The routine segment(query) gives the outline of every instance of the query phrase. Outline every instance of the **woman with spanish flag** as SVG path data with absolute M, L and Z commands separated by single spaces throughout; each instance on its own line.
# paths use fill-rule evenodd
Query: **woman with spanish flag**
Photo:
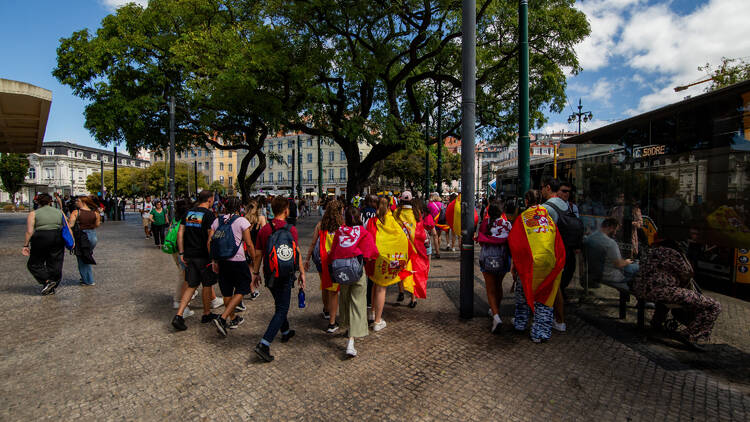
M 381 318 L 385 302 L 386 288 L 401 281 L 407 265 L 409 249 L 409 240 L 401 227 L 390 211 L 390 202 L 388 198 L 383 197 L 379 199 L 376 217 L 368 220 L 367 229 L 374 238 L 378 253 L 376 260 L 367 262 L 366 269 L 367 275 L 374 283 L 372 295 L 373 321 L 374 319 L 373 330 L 377 332 L 386 327 L 386 321 Z
M 479 265 L 484 278 L 490 312 L 493 319 L 491 333 L 498 334 L 502 326 L 502 322 L 499 314 L 500 306 L 503 296 L 502 283 L 504 277 L 510 269 L 510 254 L 508 246 L 508 239 L 512 226 L 503 210 L 503 203 L 499 200 L 493 200 L 489 204 L 487 213 L 480 226 L 475 239 L 481 246 L 481 251 L 479 257 Z
M 429 272 L 429 260 L 425 246 L 427 235 L 424 227 L 424 223 L 420 210 L 412 206 L 413 197 L 410 191 L 404 191 L 401 196 L 398 208 L 392 214 L 407 236 L 409 241 L 408 258 L 404 274 L 402 274 L 402 281 L 404 289 L 410 293 L 412 297 L 408 307 L 413 308 L 417 305 L 416 298 L 422 299 L 426 298 L 426 285 Z
M 315 263 L 320 277 L 323 303 L 324 307 L 323 318 L 328 320 L 329 324 L 326 330 L 329 334 L 338 331 L 338 325 L 336 322 L 336 316 L 338 308 L 338 297 L 339 287 L 338 283 L 333 283 L 329 273 L 328 264 L 328 255 L 332 247 L 334 236 L 339 227 L 344 225 L 343 208 L 341 203 L 337 200 L 332 200 L 327 203 L 324 214 L 321 220 L 316 226 L 314 230 L 312 242 L 305 260 L 305 270 L 309 269 L 310 258 L 315 255 Z
M 553 320 L 553 306 L 555 298 L 558 293 L 562 270 L 565 264 L 565 248 L 560 234 L 554 222 L 545 208 L 539 205 L 539 197 L 536 191 L 531 190 L 524 195 L 528 208 L 520 214 L 514 223 L 509 235 L 508 241 L 513 261 L 513 271 L 518 277 L 516 284 L 516 303 L 514 327 L 517 331 L 524 331 L 532 311 L 534 315 L 531 331 L 531 340 L 537 343 L 550 340 Z

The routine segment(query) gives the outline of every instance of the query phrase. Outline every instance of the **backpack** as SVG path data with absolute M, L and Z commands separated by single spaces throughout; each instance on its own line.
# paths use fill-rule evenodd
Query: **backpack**
M 334 259 L 331 263 L 329 269 L 331 276 L 331 280 L 335 283 L 343 285 L 348 285 L 356 283 L 362 277 L 363 271 L 363 260 L 361 255 L 356 257 Z
M 210 248 L 210 255 L 213 260 L 227 260 L 235 256 L 238 250 L 240 245 L 236 243 L 232 229 L 232 223 L 240 217 L 235 215 L 227 220 L 223 219 L 220 215 L 218 227 L 211 237 Z
M 446 223 L 446 209 L 445 205 L 441 203 L 440 206 L 440 211 L 438 217 L 437 223 L 443 225 L 447 224 Z
M 565 247 L 571 249 L 579 249 L 583 246 L 584 227 L 583 223 L 572 211 L 570 206 L 564 211 L 559 208 L 550 202 L 547 202 L 543 205 L 549 205 L 557 211 L 558 219 L 557 225 L 563 240 Z
M 164 240 L 164 244 L 162 248 L 162 252 L 169 254 L 173 254 L 177 252 L 177 237 L 180 225 L 180 221 L 174 220 L 173 221 L 169 228 Z
M 265 252 L 264 267 L 265 282 L 267 287 L 272 288 L 276 287 L 278 282 L 282 284 L 294 280 L 295 273 L 298 268 L 298 251 L 297 246 L 287 224 L 280 228 L 276 229 L 272 221 L 270 223 L 272 232 L 269 238 Z
M 481 266 L 484 272 L 495 274 L 502 274 L 508 272 L 510 268 L 508 257 L 509 256 L 506 244 L 496 245 L 498 244 L 484 244 L 481 249 L 479 260 L 480 260 Z

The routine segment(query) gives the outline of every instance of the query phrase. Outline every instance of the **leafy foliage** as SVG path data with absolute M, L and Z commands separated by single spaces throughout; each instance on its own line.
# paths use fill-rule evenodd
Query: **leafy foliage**
M 118 192 L 125 197 L 132 197 L 149 195 L 158 196 L 168 191 L 168 176 L 165 162 L 157 162 L 147 168 L 133 168 L 129 167 L 118 169 Z M 192 166 L 184 163 L 175 163 L 175 191 L 179 195 L 195 193 L 195 174 Z M 86 187 L 90 193 L 95 194 L 101 190 L 101 174 L 97 172 L 87 176 Z M 114 174 L 112 170 L 104 171 L 104 182 L 107 192 L 112 192 L 114 188 Z M 198 183 L 199 190 L 208 188 L 205 176 L 199 172 Z
M 740 59 L 731 59 L 726 57 L 722 57 L 720 65 L 714 70 L 709 62 L 704 66 L 697 67 L 699 71 L 704 71 L 708 73 L 712 79 L 710 85 L 706 88 L 706 92 L 712 91 L 750 79 L 750 63 Z
M 19 192 L 27 174 L 30 164 L 25 154 L 5 153 L 0 158 L 0 180 L 2 183 L 2 187 L 11 197 L 11 202 L 15 204 L 15 194 Z

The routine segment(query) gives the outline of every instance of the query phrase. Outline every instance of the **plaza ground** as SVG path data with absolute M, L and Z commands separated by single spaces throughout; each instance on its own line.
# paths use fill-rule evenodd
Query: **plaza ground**
M 198 300 L 193 302 L 197 315 L 186 319 L 189 330 L 176 333 L 170 324 L 177 271 L 171 257 L 159 251 L 150 240 L 145 240 L 136 214 L 129 214 L 126 222 L 108 222 L 99 228 L 94 287 L 79 287 L 75 257 L 66 254 L 63 282 L 54 296 L 38 296 L 39 287 L 26 270 L 26 258 L 20 255 L 26 214 L 1 214 L 0 219 L 0 301 L 0 339 L 0 420 L 349 420 L 606 421 L 749 420 L 750 409 L 750 303 L 708 292 L 724 306 L 707 353 L 695 354 L 670 341 L 636 329 L 634 308 L 625 321 L 617 319 L 616 291 L 606 287 L 593 290 L 591 298 L 579 304 L 580 290 L 570 293 L 575 303 L 568 308 L 568 333 L 554 335 L 547 344 L 535 344 L 525 335 L 513 334 L 509 323 L 513 307 L 507 278 L 502 313 L 505 326 L 501 335 L 489 335 L 490 322 L 480 273 L 476 268 L 475 318 L 465 321 L 458 318 L 458 253 L 443 253 L 442 259 L 434 260 L 426 299 L 413 309 L 395 304 L 396 289 L 390 289 L 384 314 L 388 327 L 357 342 L 358 358 L 344 360 L 345 337 L 325 334 L 317 273 L 308 277 L 307 308 L 297 309 L 295 296 L 289 320 L 298 335 L 287 344 L 273 343 L 274 362 L 263 365 L 251 351 L 264 332 L 273 310 L 272 298 L 264 288 L 256 301 L 246 300 L 245 323 L 223 340 L 211 324 L 200 324 Z M 301 244 L 307 249 L 315 219 L 300 221 Z

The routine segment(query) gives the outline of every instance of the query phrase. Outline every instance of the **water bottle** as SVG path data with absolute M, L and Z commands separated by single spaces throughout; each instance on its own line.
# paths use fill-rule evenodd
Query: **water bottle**
M 305 308 L 305 294 L 303 289 L 301 288 L 300 287 L 298 294 L 298 304 L 299 308 Z

